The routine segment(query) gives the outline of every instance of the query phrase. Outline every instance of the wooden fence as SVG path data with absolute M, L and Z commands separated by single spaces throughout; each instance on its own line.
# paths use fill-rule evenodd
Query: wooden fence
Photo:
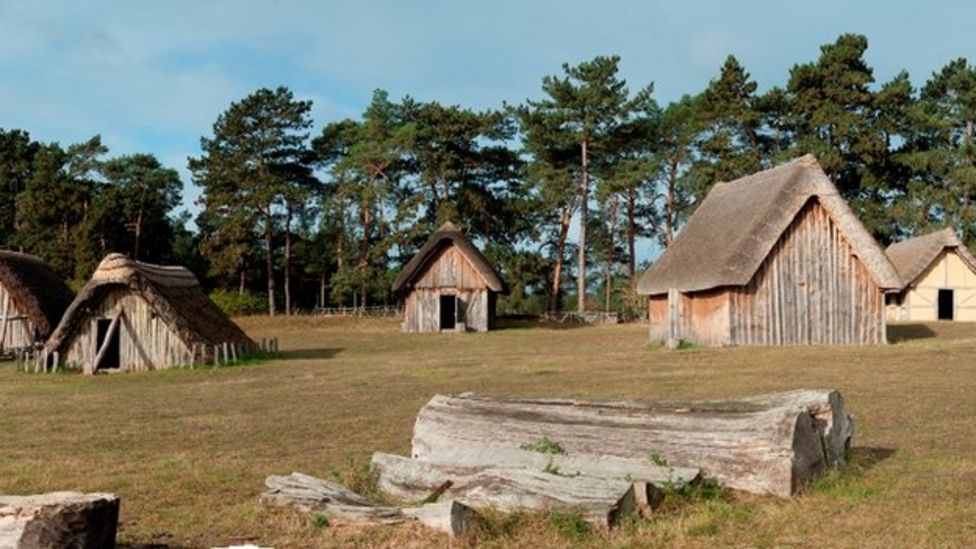
M 396 317 L 403 314 L 403 308 L 398 306 L 370 306 L 366 307 L 340 307 L 318 308 L 312 309 L 309 314 L 317 316 L 347 316 L 370 317 Z
M 184 362 L 173 367 L 194 369 L 198 365 L 212 365 L 216 367 L 235 364 L 247 358 L 249 354 L 258 351 L 265 353 L 277 353 L 279 349 L 277 337 L 260 338 L 256 347 L 247 344 L 226 342 L 219 344 L 213 345 L 211 361 L 204 360 L 205 348 L 201 345 L 195 345 L 188 353 Z M 50 373 L 57 372 L 62 366 L 60 362 L 60 356 L 59 352 L 46 353 L 43 348 L 18 350 L 14 354 L 17 371 L 40 373 Z M 91 373 L 90 369 L 85 368 L 85 373 Z

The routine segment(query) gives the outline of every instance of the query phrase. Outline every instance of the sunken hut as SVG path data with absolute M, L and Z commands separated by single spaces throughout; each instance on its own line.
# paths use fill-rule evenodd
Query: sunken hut
M 900 275 L 903 285 L 899 292 L 888 297 L 888 319 L 899 321 L 926 321 L 939 320 L 976 321 L 976 258 L 957 236 L 952 228 L 946 229 L 909 239 L 889 246 L 886 252 Z
M 102 370 L 149 370 L 214 361 L 214 347 L 225 343 L 242 347 L 253 347 L 253 343 L 245 334 L 204 292 L 194 274 L 184 267 L 154 265 L 133 260 L 121 254 L 110 254 L 101 262 L 89 281 L 71 304 L 43 350 L 47 360 L 57 360 L 59 364 L 93 373 Z
M 499 274 L 457 226 L 448 221 L 433 233 L 415 256 L 407 263 L 394 282 L 392 290 L 403 299 L 405 315 L 401 330 L 410 332 L 471 331 L 488 331 L 494 327 L 497 296 L 506 290 Z
M 61 277 L 48 265 L 36 256 L 10 251 L 0 251 L 0 352 L 6 353 L 31 349 L 48 338 L 74 298 L 74 294 Z
M 811 154 L 788 163 L 730 182 L 717 183 L 699 205 L 671 245 L 639 281 L 638 292 L 649 297 L 650 336 L 653 341 L 681 341 L 710 346 L 742 345 L 875 344 L 886 343 L 885 294 L 901 287 L 899 276 L 884 252 L 860 222 Z

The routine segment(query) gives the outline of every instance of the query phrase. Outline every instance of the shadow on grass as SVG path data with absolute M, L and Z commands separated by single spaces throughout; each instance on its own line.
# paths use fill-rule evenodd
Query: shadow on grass
M 900 343 L 920 339 L 934 338 L 937 334 L 928 326 L 921 324 L 901 324 L 899 325 L 889 325 L 887 329 L 889 342 L 894 343 Z
M 883 461 L 895 454 L 896 449 L 883 447 L 853 447 L 849 450 L 848 459 L 848 463 L 862 470 L 866 470 Z
M 303 349 L 283 351 L 279 351 L 277 358 L 284 359 L 329 359 L 334 357 L 340 353 L 343 350 L 339 348 L 325 348 L 323 349 Z
M 498 317 L 495 326 L 493 330 L 516 330 L 539 329 L 565 330 L 589 327 L 594 325 L 581 322 L 558 322 L 545 320 L 536 315 L 507 315 Z
M 116 545 L 116 549 L 188 549 L 192 546 L 185 545 L 151 542 L 124 542 Z

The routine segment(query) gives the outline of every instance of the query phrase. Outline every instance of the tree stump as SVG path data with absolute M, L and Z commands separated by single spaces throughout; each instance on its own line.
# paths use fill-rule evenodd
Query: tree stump
M 119 510 L 119 498 L 113 494 L 101 493 L 84 494 L 75 492 L 54 492 L 45 494 L 22 496 L 0 496 L 0 547 L 16 549 L 53 548 L 102 549 L 115 547 Z

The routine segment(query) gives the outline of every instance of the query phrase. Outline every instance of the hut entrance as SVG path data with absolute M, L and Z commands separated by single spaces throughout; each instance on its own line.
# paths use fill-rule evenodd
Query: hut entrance
M 938 292 L 938 320 L 954 320 L 954 291 L 950 289 L 940 289 Z
M 457 296 L 453 295 L 440 295 L 440 330 L 455 330 L 457 323 Z
M 96 366 L 96 369 L 118 369 L 120 365 L 119 340 L 119 329 L 115 329 L 110 335 L 109 331 L 112 326 L 112 318 L 105 319 L 97 319 L 96 329 L 96 353 L 103 348 L 107 336 L 109 338 L 108 345 L 103 356 Z

